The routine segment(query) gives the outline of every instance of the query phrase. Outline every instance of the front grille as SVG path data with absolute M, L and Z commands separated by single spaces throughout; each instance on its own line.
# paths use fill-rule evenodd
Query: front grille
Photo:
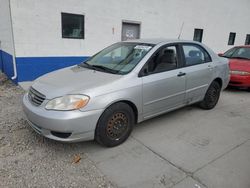
M 30 102 L 36 106 L 40 106 L 43 102 L 45 99 L 47 97 L 36 90 L 32 87 L 31 87 L 28 94 L 28 99 L 29 97 Z

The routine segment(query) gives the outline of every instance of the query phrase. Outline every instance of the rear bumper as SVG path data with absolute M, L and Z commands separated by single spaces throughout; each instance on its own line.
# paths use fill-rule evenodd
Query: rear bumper
M 230 79 L 229 85 L 231 86 L 244 87 L 250 87 L 250 76 L 246 76 L 236 75 L 231 74 Z
M 75 142 L 79 141 L 92 140 L 94 139 L 96 124 L 103 111 L 104 110 L 97 110 L 82 112 L 78 110 L 72 111 L 48 111 L 42 106 L 37 107 L 33 105 L 29 102 L 27 94 L 23 98 L 23 109 L 28 121 L 29 125 L 38 133 L 48 138 L 59 141 L 66 142 Z

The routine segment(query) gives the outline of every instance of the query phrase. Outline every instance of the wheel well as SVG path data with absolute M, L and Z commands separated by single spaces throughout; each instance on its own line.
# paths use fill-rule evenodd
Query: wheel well
M 133 102 L 126 100 L 120 100 L 122 101 L 117 101 L 114 103 L 110 105 L 110 106 L 117 103 L 124 103 L 130 106 L 132 109 L 134 113 L 135 117 L 135 123 L 137 123 L 138 119 L 138 110 L 136 106 Z
M 220 87 L 222 87 L 222 79 L 218 77 L 218 79 L 217 77 L 214 81 L 218 83 L 219 83 Z

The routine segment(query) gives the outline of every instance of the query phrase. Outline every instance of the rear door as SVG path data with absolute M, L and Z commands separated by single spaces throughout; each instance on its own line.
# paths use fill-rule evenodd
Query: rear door
M 183 54 L 183 58 L 185 62 L 185 66 L 184 71 L 186 74 L 186 94 L 185 101 L 187 104 L 196 102 L 203 99 L 213 76 L 213 66 L 211 58 L 207 51 L 201 46 L 197 44 L 189 43 L 185 44 L 182 44 Z
M 158 50 L 149 60 L 144 66 L 140 73 L 142 77 L 143 85 L 142 91 L 143 99 L 143 115 L 145 119 L 152 117 L 170 110 L 180 106 L 183 106 L 185 97 L 185 84 L 186 80 L 185 73 L 182 72 L 182 62 L 180 56 L 180 47 L 177 45 L 166 45 Z

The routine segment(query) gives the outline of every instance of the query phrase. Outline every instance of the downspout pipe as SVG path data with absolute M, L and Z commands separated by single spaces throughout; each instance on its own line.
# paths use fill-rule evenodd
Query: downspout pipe
M 13 26 L 12 15 L 10 1 L 12 0 L 9 0 L 9 4 L 10 16 L 10 21 L 11 27 L 12 39 L 13 45 L 12 43 L 13 47 L 13 56 L 12 54 L 13 67 L 14 75 L 10 78 L 13 80 L 15 80 L 17 78 L 17 74 L 16 59 L 15 45 L 14 36 Z

